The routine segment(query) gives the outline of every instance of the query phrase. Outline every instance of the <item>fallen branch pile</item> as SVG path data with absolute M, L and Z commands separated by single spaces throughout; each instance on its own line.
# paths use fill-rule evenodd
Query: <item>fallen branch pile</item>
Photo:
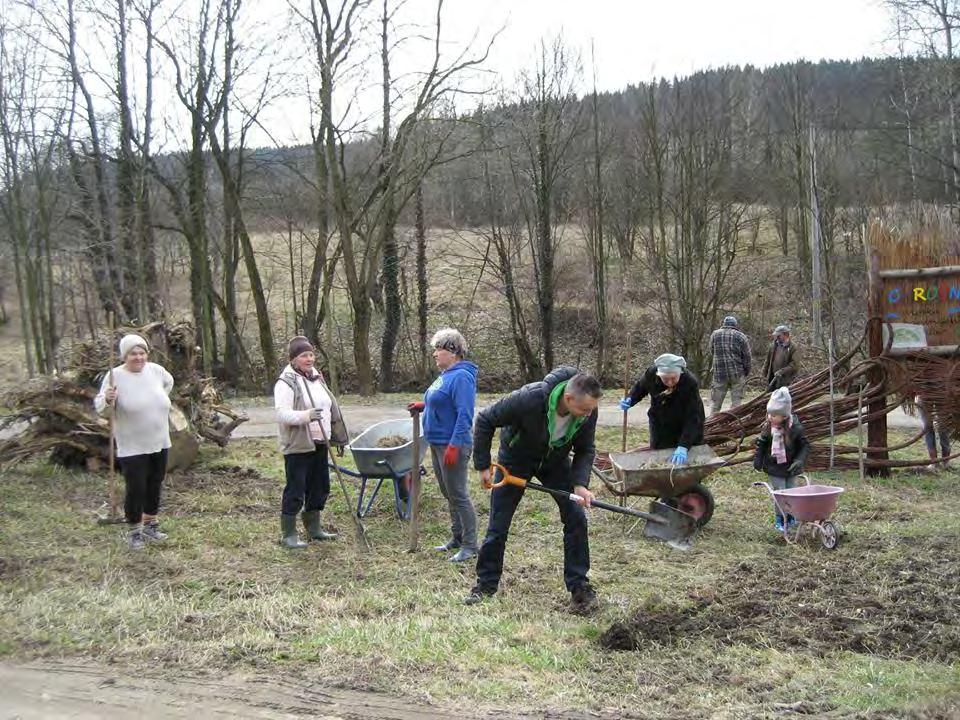
M 834 437 L 853 430 L 902 406 L 909 412 L 913 411 L 915 397 L 921 397 L 926 408 L 935 408 L 941 425 L 956 437 L 960 431 L 960 358 L 939 356 L 919 351 L 896 357 L 884 355 L 850 365 L 858 350 L 859 345 L 833 363 L 834 393 L 830 399 L 830 367 L 795 382 L 789 388 L 793 401 L 793 410 L 801 419 L 808 439 L 813 445 L 807 469 L 824 470 L 830 468 L 830 448 L 828 443 L 816 443 L 831 437 L 831 424 Z M 705 427 L 705 442 L 713 447 L 718 454 L 731 458 L 730 464 L 751 461 L 756 437 L 765 419 L 769 393 L 765 393 L 742 405 L 708 417 Z M 860 448 L 854 445 L 834 445 L 833 468 L 841 470 L 858 469 Z M 864 457 L 865 468 L 913 467 L 927 464 L 931 461 L 886 460 Z M 885 448 L 863 447 L 863 453 L 899 450 L 922 438 L 921 430 L 905 443 Z M 879 407 L 871 412 L 870 406 L 875 404 Z
M 192 327 L 188 322 L 169 326 L 157 321 L 141 328 L 124 328 L 90 341 L 77 342 L 69 349 L 65 371 L 59 375 L 35 378 L 24 385 L 7 391 L 0 399 L 0 403 L 12 413 L 0 419 L 0 429 L 19 429 L 12 436 L 0 441 L 0 464 L 10 464 L 49 452 L 51 461 L 69 467 L 83 467 L 94 472 L 107 466 L 109 455 L 109 423 L 94 412 L 93 400 L 108 369 L 117 365 L 116 348 L 120 337 L 127 332 L 141 334 L 150 344 L 150 361 L 162 365 L 173 375 L 175 384 L 172 396 L 170 469 L 189 466 L 198 450 L 198 435 L 225 446 L 235 428 L 248 419 L 225 404 L 211 379 L 200 377 L 196 370 Z

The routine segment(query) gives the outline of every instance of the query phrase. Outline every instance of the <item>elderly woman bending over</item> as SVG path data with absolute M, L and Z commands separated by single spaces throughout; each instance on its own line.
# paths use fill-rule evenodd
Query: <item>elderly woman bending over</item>
M 703 443 L 705 413 L 697 378 L 686 369 L 685 358 L 666 353 L 656 358 L 653 365 L 635 382 L 628 395 L 620 403 L 621 409 L 625 411 L 649 395 L 651 405 L 648 413 L 651 449 L 662 449 L 675 448 L 671 461 L 675 465 L 686 465 L 689 447 Z
M 457 329 L 446 328 L 438 331 L 432 338 L 433 355 L 440 374 L 424 394 L 424 401 L 410 404 L 407 409 L 423 411 L 424 436 L 430 445 L 433 468 L 443 495 L 447 499 L 451 520 L 451 537 L 435 549 L 441 552 L 458 551 L 449 558 L 453 562 L 463 562 L 477 556 L 477 523 L 475 510 L 468 491 L 468 463 L 472 449 L 472 429 L 476 395 L 478 366 L 465 359 L 468 344 Z

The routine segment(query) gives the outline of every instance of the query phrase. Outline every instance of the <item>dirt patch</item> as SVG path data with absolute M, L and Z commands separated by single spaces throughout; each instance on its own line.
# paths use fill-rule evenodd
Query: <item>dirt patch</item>
M 665 606 L 654 597 L 626 620 L 613 623 L 599 638 L 605 649 L 636 650 L 650 643 L 673 644 L 694 639 L 709 639 L 721 643 L 794 648 L 821 656 L 836 651 L 845 650 L 887 658 L 955 661 L 960 655 L 960 608 L 954 595 L 960 584 L 960 567 L 951 560 L 956 549 L 943 538 L 901 538 L 891 545 L 889 538 L 881 548 L 877 537 L 873 545 L 865 540 L 832 553 L 801 548 L 772 548 L 768 558 L 741 562 L 731 567 L 717 584 L 691 592 L 688 606 Z
M 0 683 L 5 689 L 2 705 L 3 717 L 34 718 L 65 717 L 104 720 L 124 720 L 131 717 L 131 708 L 138 708 L 134 716 L 157 719 L 220 718 L 234 720 L 241 718 L 329 718 L 333 720 L 479 720 L 531 720 L 544 714 L 515 713 L 507 710 L 442 706 L 355 689 L 340 688 L 317 683 L 299 669 L 284 676 L 232 673 L 222 676 L 190 674 L 179 671 L 167 676 L 158 669 L 139 671 L 78 661 L 71 663 L 35 663 L 28 666 L 0 663 Z M 620 716 L 611 713 L 549 713 L 558 720 L 601 720 Z

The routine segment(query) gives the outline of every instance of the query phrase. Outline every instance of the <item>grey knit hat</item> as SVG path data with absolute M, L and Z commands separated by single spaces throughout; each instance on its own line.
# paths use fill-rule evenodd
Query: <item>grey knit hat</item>
M 686 361 L 682 356 L 666 353 L 659 356 L 653 361 L 658 373 L 672 374 L 681 372 L 686 366 Z
M 774 336 L 781 333 L 790 333 L 790 326 L 783 324 L 776 326 L 773 332 Z
M 722 323 L 723 327 L 727 327 L 738 328 L 738 321 L 735 316 L 729 315 L 724 318 Z
M 779 415 L 789 417 L 792 412 L 792 398 L 787 387 L 781 387 L 773 392 L 768 401 L 766 410 L 768 414 Z

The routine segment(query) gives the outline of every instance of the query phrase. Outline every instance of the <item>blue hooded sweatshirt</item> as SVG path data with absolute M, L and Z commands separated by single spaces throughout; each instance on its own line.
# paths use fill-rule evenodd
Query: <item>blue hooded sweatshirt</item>
M 440 374 L 424 395 L 425 406 L 423 423 L 425 439 L 432 445 L 454 445 L 460 447 L 472 445 L 472 429 L 475 406 L 478 367 L 473 362 L 462 360 Z

